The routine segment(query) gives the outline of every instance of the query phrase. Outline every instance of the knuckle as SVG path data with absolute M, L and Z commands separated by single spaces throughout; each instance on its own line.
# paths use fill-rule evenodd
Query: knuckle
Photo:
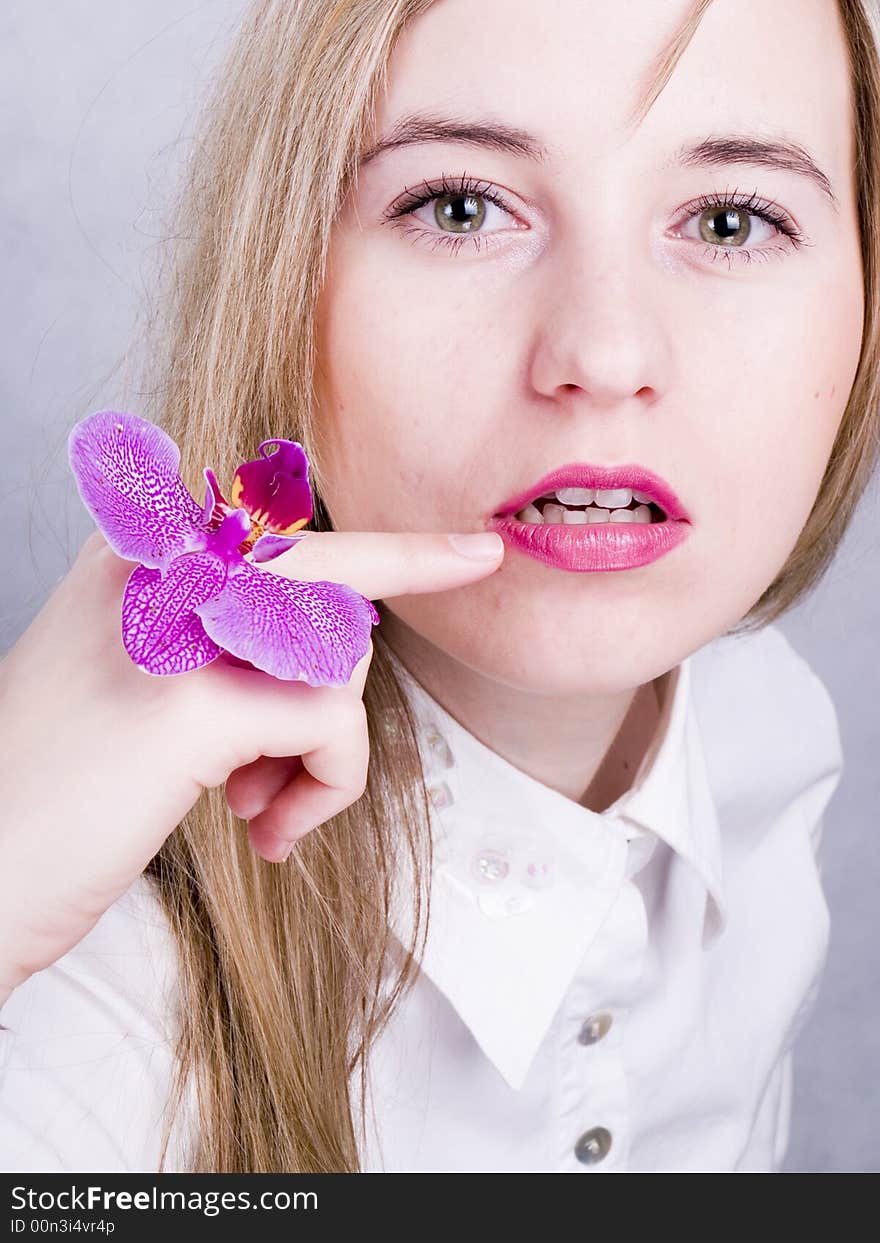
M 349 735 L 355 735 L 365 733 L 367 721 L 366 709 L 363 701 L 359 694 L 346 691 L 334 699 L 335 710 L 334 733 Z
M 372 641 L 370 639 L 367 651 L 357 662 L 353 668 L 347 685 L 357 692 L 358 696 L 362 696 L 372 661 L 374 650 Z
M 353 781 L 351 788 L 349 800 L 352 803 L 358 801 L 367 791 L 369 771 L 369 748 L 365 747 L 362 759 L 357 771 L 356 777 Z
M 366 792 L 368 784 L 370 763 L 370 748 L 368 736 L 365 732 L 361 757 L 361 763 L 358 781 L 358 791 L 355 799 L 360 799 Z
M 341 811 L 356 804 L 365 794 L 367 787 L 367 780 L 365 774 L 363 779 L 351 786 L 340 792 L 339 805 L 336 811 Z
M 361 699 L 356 699 L 347 707 L 344 730 L 337 734 L 337 738 L 345 737 L 346 765 L 347 770 L 345 783 L 339 788 L 340 810 L 358 801 L 366 791 L 368 782 L 370 751 L 367 712 Z

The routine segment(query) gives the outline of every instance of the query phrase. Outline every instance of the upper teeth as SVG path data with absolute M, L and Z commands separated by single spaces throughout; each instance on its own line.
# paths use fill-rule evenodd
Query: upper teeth
M 650 495 L 634 489 L 595 489 L 571 487 L 544 494 L 536 500 L 544 499 L 548 501 L 542 512 L 531 502 L 515 516 L 521 521 L 542 524 L 568 523 L 623 522 L 649 523 L 653 521 Z M 633 499 L 638 503 L 634 509 L 627 508 Z M 571 509 L 566 506 L 589 506 L 584 509 Z
M 549 499 L 556 499 L 564 504 L 587 505 L 594 503 L 600 507 L 612 509 L 627 507 L 633 498 L 640 503 L 650 503 L 652 499 L 648 494 L 632 489 L 593 489 L 576 487 L 560 488 L 554 492 L 543 494 Z

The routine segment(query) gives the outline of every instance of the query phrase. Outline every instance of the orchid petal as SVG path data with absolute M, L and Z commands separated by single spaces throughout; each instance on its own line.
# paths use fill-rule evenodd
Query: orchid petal
M 177 474 L 181 454 L 176 444 L 163 430 L 136 415 L 102 410 L 80 421 L 72 428 L 68 440 L 69 459 L 81 498 L 112 550 L 124 559 L 137 561 L 148 567 L 165 569 L 172 558 L 204 547 L 200 508 Z
M 224 650 L 207 635 L 194 607 L 222 591 L 228 571 L 222 559 L 210 553 L 194 553 L 179 557 L 171 563 L 164 578 L 158 570 L 137 566 L 127 581 L 123 597 L 122 616 L 123 646 L 133 661 L 146 672 L 157 675 L 177 674 L 197 669 L 215 659 Z
M 368 650 L 371 626 L 381 619 L 371 602 L 347 585 L 328 581 L 310 582 L 292 580 L 272 572 L 258 570 L 245 560 L 231 570 L 221 593 L 196 608 L 208 635 L 229 653 L 282 680 L 302 680 L 314 686 L 347 684 L 355 666 Z
M 241 561 L 242 557 L 239 547 L 250 533 L 251 522 L 245 511 L 237 509 L 225 516 L 216 531 L 207 531 L 204 538 L 206 549 L 227 562 Z
M 284 537 L 271 534 L 266 534 L 258 538 L 253 546 L 251 559 L 253 563 L 259 563 L 273 559 L 307 536 L 310 532 L 304 531 L 297 535 Z
M 215 472 L 210 468 L 206 467 L 203 472 L 207 482 L 212 489 L 214 503 L 220 505 L 227 512 L 231 507 L 223 495 L 218 483 Z
M 260 458 L 242 464 L 237 470 L 231 489 L 231 504 L 245 509 L 261 528 L 281 536 L 289 536 L 311 520 L 313 512 L 311 491 L 308 481 L 308 458 L 298 442 L 276 438 L 262 442 L 259 447 Z M 271 446 L 277 446 L 271 455 L 266 451 Z
M 216 479 L 212 480 L 213 471 L 211 473 L 207 467 L 203 472 L 206 482 L 205 499 L 200 520 L 203 527 L 208 528 L 214 514 L 216 502 L 216 490 L 215 492 Z
M 122 637 L 125 650 L 138 667 L 155 676 L 192 671 L 222 656 L 284 680 L 300 680 L 316 686 L 348 683 L 354 668 L 368 650 L 371 626 L 381 621 L 373 603 L 344 583 L 299 581 L 258 569 L 243 557 L 250 550 L 255 564 L 275 559 L 310 532 L 298 530 L 312 518 L 312 496 L 308 481 L 309 462 L 300 444 L 279 438 L 260 443 L 260 457 L 238 467 L 227 503 L 212 469 L 205 467 L 206 493 L 201 507 L 189 493 L 179 475 L 180 449 L 162 429 L 132 414 L 102 410 L 75 424 L 68 441 L 70 462 L 82 500 L 117 556 L 141 562 L 128 579 L 122 600 Z

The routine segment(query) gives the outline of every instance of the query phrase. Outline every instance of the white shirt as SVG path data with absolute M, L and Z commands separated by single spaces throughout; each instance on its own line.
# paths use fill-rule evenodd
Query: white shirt
M 398 665 L 420 721 L 420 744 L 431 794 L 435 859 L 428 940 L 420 976 L 373 1047 L 369 1061 L 371 1124 L 358 1138 L 365 1172 L 767 1172 L 779 1169 L 788 1144 L 793 1044 L 815 1002 L 827 952 L 830 920 L 817 862 L 824 812 L 840 780 L 843 761 L 836 711 L 825 687 L 777 626 L 754 634 L 716 639 L 673 670 L 656 735 L 628 792 L 597 814 L 523 773 L 471 735 Z M 177 964 L 165 915 L 142 876 L 69 954 L 16 989 L 0 1013 L 0 1121 L 0 1168 L 8 1172 L 143 1172 L 157 1169 L 162 1112 L 171 1085 Z M 404 942 L 410 931 L 395 908 L 391 927 Z M 173 1144 L 167 1170 L 178 1172 Z

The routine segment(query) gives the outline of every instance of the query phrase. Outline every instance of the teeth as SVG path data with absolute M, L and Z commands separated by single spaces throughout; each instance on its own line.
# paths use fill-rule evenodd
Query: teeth
M 642 508 L 646 508 L 648 513 L 647 522 L 651 521 L 650 507 L 638 507 L 634 510 L 626 509 L 617 509 L 612 511 L 609 520 L 612 522 L 639 522 L 644 520 L 637 517 L 638 510 Z
M 524 507 L 516 516 L 519 520 L 533 524 L 554 524 L 583 525 L 591 523 L 618 522 L 652 523 L 653 519 L 651 509 L 652 497 L 647 493 L 629 488 L 597 489 L 578 487 L 565 487 L 544 494 Z M 540 501 L 544 501 L 543 512 L 537 507 Z M 569 507 L 586 505 L 586 509 Z
M 518 520 L 534 524 L 565 524 L 570 525 L 613 522 L 652 523 L 651 511 L 648 505 L 640 505 L 634 509 L 618 508 L 610 510 L 606 507 L 581 510 L 566 509 L 563 505 L 548 503 L 544 506 L 543 514 L 533 505 L 528 505 L 516 515 Z
M 596 503 L 598 506 L 608 508 L 612 510 L 625 507 L 629 505 L 632 499 L 632 491 L 629 489 L 619 489 L 601 490 L 596 490 Z
M 638 503 L 650 504 L 653 498 L 649 494 L 633 489 L 595 489 L 576 487 L 560 488 L 554 492 L 543 494 L 543 498 L 571 505 L 588 505 L 592 503 L 610 509 L 627 507 L 634 498 Z
M 561 503 L 572 505 L 588 505 L 593 503 L 596 494 L 594 489 L 574 487 L 560 489 L 556 491 L 555 496 Z M 629 496 L 624 503 L 629 504 Z

